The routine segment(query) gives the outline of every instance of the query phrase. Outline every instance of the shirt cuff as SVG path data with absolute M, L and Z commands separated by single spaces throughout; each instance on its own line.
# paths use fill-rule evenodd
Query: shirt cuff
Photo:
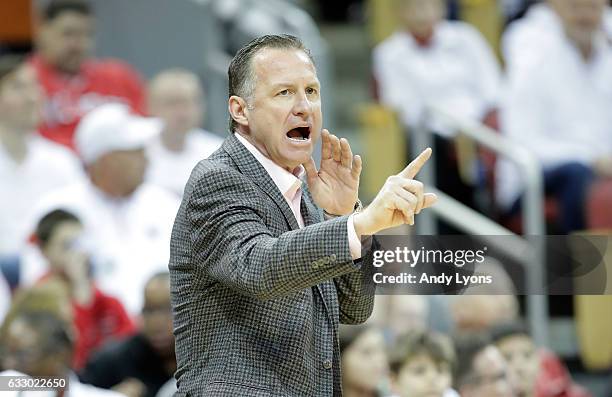
M 355 260 L 362 258 L 362 248 L 360 240 L 355 230 L 353 220 L 354 214 L 349 216 L 347 223 L 347 229 L 349 244 L 350 251 L 352 259 Z

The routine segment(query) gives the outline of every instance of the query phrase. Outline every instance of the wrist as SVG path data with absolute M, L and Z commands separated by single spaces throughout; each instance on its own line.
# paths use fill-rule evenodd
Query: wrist
M 370 235 L 376 233 L 371 230 L 368 224 L 367 217 L 363 212 L 358 212 L 353 215 L 353 226 L 358 237 L 360 238 L 366 235 Z
M 338 214 L 332 213 L 330 212 L 325 209 L 323 210 L 325 215 L 330 218 L 342 216 L 360 212 L 363 210 L 363 206 L 358 197 L 357 200 L 351 210 L 343 211 L 336 211 L 338 212 L 342 212 Z

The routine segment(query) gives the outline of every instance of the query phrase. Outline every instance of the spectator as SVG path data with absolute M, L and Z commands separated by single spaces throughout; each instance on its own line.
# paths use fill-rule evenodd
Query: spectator
M 99 387 L 108 388 L 113 387 L 117 390 L 122 390 L 122 383 L 127 381 L 136 382 L 141 385 L 142 392 L 141 396 L 154 397 L 161 387 L 171 379 L 176 367 L 176 362 L 172 329 L 172 316 L 170 302 L 170 290 L 169 273 L 156 274 L 148 282 L 144 291 L 144 305 L 142 314 L 143 326 L 141 332 L 123 341 L 109 344 L 95 355 L 81 374 L 81 380 Z
M 30 288 L 23 288 L 18 290 L 13 299 L 0 329 L 0 340 L 2 335 L 6 333 L 6 328 L 19 313 L 32 311 L 39 312 L 49 312 L 69 324 L 73 324 L 73 315 L 70 303 L 70 296 L 65 284 L 55 280 L 49 280 L 48 282 L 34 286 Z
M 185 186 L 193 168 L 199 161 L 207 157 L 220 146 L 223 140 L 219 137 L 198 127 L 202 124 L 202 113 L 204 96 L 198 77 L 194 73 L 181 69 L 170 69 L 159 74 L 151 80 L 149 91 L 149 107 L 152 115 L 160 118 L 165 123 L 160 135 L 152 141 L 148 148 L 147 152 L 150 163 L 146 178 L 151 183 L 167 189 L 181 197 Z
M 54 210 L 42 218 L 37 227 L 36 234 L 37 242 L 42 253 L 49 266 L 49 270 L 42 282 L 51 279 L 58 279 L 66 285 L 71 297 L 73 314 L 73 322 L 77 332 L 74 347 L 74 356 L 73 367 L 76 372 L 81 369 L 92 352 L 110 339 L 123 337 L 135 332 L 135 328 L 120 302 L 115 298 L 107 295 L 100 291 L 92 280 L 89 265 L 89 260 L 81 241 L 83 230 L 81 222 L 71 213 L 61 210 Z
M 36 52 L 31 59 L 48 99 L 44 112 L 40 132 L 44 137 L 74 149 L 73 135 L 80 118 L 95 107 L 107 102 L 119 102 L 128 104 L 135 112 L 144 113 L 144 89 L 139 75 L 129 66 L 116 60 L 95 60 L 90 58 L 94 40 L 94 15 L 87 0 L 50 0 L 39 15 L 40 23 L 37 29 Z
M 68 151 L 33 134 L 40 119 L 40 107 L 42 103 L 42 94 L 33 69 L 17 56 L 5 55 L 0 58 L 0 182 L 0 256 L 16 256 L 27 238 L 27 227 L 23 220 L 40 195 L 50 190 L 78 180 L 83 177 L 80 165 L 74 156 Z
M 64 209 L 73 213 L 82 221 L 85 229 L 85 239 L 89 241 L 94 278 L 101 290 L 109 295 L 117 297 L 131 314 L 138 314 L 142 306 L 142 291 L 147 280 L 152 274 L 167 268 L 172 223 L 179 205 L 178 198 L 163 189 L 142 182 L 147 164 L 144 149 L 149 140 L 161 129 L 158 122 L 130 114 L 126 106 L 118 104 L 106 104 L 87 114 L 77 129 L 76 144 L 90 178 L 87 182 L 67 187 L 43 197 L 33 214 L 36 223 L 41 216 L 55 209 Z M 30 278 L 38 279 L 45 268 L 33 260 L 28 273 Z
M 451 340 L 442 334 L 436 334 L 425 331 L 412 331 L 400 338 L 394 346 L 390 361 L 390 365 L 393 376 L 395 390 L 399 397 L 448 397 L 459 396 L 451 387 L 452 383 L 452 372 L 455 365 L 455 355 Z
M 497 104 L 500 74 L 499 66 L 491 50 L 479 31 L 464 22 L 444 20 L 445 5 L 443 0 L 400 0 L 397 11 L 403 27 L 375 48 L 373 54 L 373 69 L 381 102 L 398 111 L 402 123 L 411 131 L 422 127 L 441 132 L 446 138 L 454 137 L 456 131 L 440 118 L 430 118 L 424 126 L 427 106 L 434 104 L 461 118 L 479 121 L 491 119 Z M 467 205 L 474 207 L 473 189 L 469 182 L 463 181 L 459 175 L 454 144 L 436 135 L 434 149 L 436 156 L 436 183 L 441 190 L 459 199 Z
M 484 39 L 476 29 L 463 22 L 443 20 L 445 11 L 444 2 L 440 0 L 401 0 L 398 12 L 403 23 L 402 28 L 375 48 L 373 55 L 375 77 L 379 85 L 380 98 L 382 102 L 399 111 L 401 119 L 406 126 L 413 128 L 420 126 L 426 105 L 436 103 L 450 112 L 466 118 L 482 120 L 489 111 L 496 108 L 499 88 L 499 67 L 491 50 Z M 437 123 L 431 127 L 451 136 L 456 132 Z
M 505 70 L 508 77 L 513 78 L 516 74 L 520 75 L 523 68 L 530 70 L 546 50 L 548 45 L 552 45 L 563 34 L 563 25 L 554 8 L 562 5 L 563 0 L 547 0 L 535 4 L 530 7 L 523 18 L 509 25 L 502 37 L 502 47 L 505 63 Z M 612 11 L 611 7 L 606 7 L 604 14 L 603 28 L 609 38 L 612 33 Z
M 387 309 L 385 326 L 390 341 L 395 341 L 397 337 L 409 331 L 423 331 L 428 328 L 429 316 L 429 297 L 418 295 L 404 295 L 398 294 L 387 296 Z
M 535 156 L 542 168 L 546 194 L 556 197 L 559 208 L 559 233 L 567 233 L 585 228 L 585 204 L 590 186 L 598 178 L 612 176 L 612 114 L 609 110 L 612 104 L 612 52 L 602 29 L 602 20 L 607 0 L 566 0 L 555 2 L 555 11 L 563 27 L 548 45 L 540 50 L 538 58 L 518 71 L 510 81 L 507 98 L 501 117 L 502 130 L 511 139 L 521 144 Z M 516 169 L 508 161 L 499 161 L 498 199 L 508 216 L 518 212 L 520 205 L 519 197 L 523 187 Z
M 124 395 L 80 383 L 77 378 L 72 372 L 70 366 L 73 349 L 72 335 L 66 323 L 60 318 L 50 312 L 40 311 L 25 311 L 20 313 L 8 324 L 0 342 L 3 352 L 0 367 L 11 371 L 6 373 L 11 375 L 23 374 L 34 377 L 58 377 L 66 378 L 68 387 L 60 393 L 65 397 L 118 397 Z M 14 396 L 20 396 L 17 392 Z
M 518 322 L 497 325 L 492 332 L 493 340 L 508 363 L 509 376 L 517 397 L 590 397 L 589 393 L 579 386 L 573 383 L 570 375 L 564 364 L 553 354 L 542 349 L 538 350 L 525 327 Z
M 507 365 L 499 350 L 492 344 L 488 338 L 483 335 L 477 334 L 470 334 L 456 340 L 457 364 L 454 379 L 455 385 L 455 389 L 458 390 L 461 397 L 514 397 L 513 391 L 508 378 L 507 369 Z
M 340 353 L 341 351 L 342 384 L 343 393 L 344 397 L 380 397 L 387 396 L 390 390 L 389 377 L 389 371 L 383 334 L 379 329 L 363 325 L 354 325 L 350 326 L 341 326 L 339 331 Z

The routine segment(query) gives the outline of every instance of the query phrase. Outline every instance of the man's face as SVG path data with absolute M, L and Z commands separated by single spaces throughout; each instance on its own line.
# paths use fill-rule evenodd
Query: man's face
M 202 121 L 202 107 L 203 95 L 197 81 L 187 76 L 169 76 L 156 82 L 151 88 L 151 96 L 150 107 L 151 115 L 162 119 L 164 123 L 164 127 L 165 131 L 173 134 L 184 134 L 199 126 Z
M 594 34 L 601 28 L 604 11 L 607 3 L 606 0 L 551 0 L 551 4 L 559 16 L 566 32 L 570 39 L 580 45 L 590 45 Z
M 445 6 L 441 0 L 400 0 L 400 18 L 404 24 L 408 31 L 419 38 L 426 39 L 430 38 L 433 34 L 436 25 L 444 18 L 445 12 Z
M 67 73 L 74 73 L 78 72 L 83 62 L 90 54 L 92 50 L 94 41 L 94 23 L 92 17 L 75 11 L 64 11 L 51 20 L 44 22 L 41 27 L 39 38 L 39 48 L 42 55 L 46 60 L 61 70 Z
M 145 289 L 145 293 L 142 317 L 143 321 L 143 333 L 149 342 L 160 355 L 167 356 L 174 354 L 174 342 L 169 279 L 161 278 L 150 282 Z
M 40 120 L 43 95 L 34 70 L 28 65 L 24 64 L 12 73 L 4 77 L 0 83 L 0 122 L 10 127 L 23 131 L 29 131 L 34 129 Z
M 371 329 L 358 336 L 355 340 L 344 352 L 342 356 L 342 372 L 345 383 L 359 389 L 371 391 L 375 390 L 381 383 L 386 381 L 388 374 L 387 354 L 386 355 L 384 338 L 381 332 L 375 329 Z
M 130 195 L 142 184 L 146 170 L 148 164 L 144 149 L 118 150 L 102 155 L 90 168 L 90 174 L 94 182 L 98 187 L 111 196 L 120 197 L 124 197 Z
M 513 335 L 502 339 L 496 344 L 508 364 L 509 378 L 518 397 L 532 396 L 536 380 L 539 370 L 539 362 L 535 347 L 531 339 L 525 335 Z
M 405 397 L 442 397 L 447 389 L 450 388 L 452 381 L 451 370 L 449 364 L 444 362 L 440 363 L 436 363 L 429 355 L 423 353 L 417 355 L 410 359 L 401 369 L 397 378 L 397 386 L 400 396 Z
M 247 138 L 265 155 L 277 164 L 291 172 L 298 166 L 310 159 L 316 142 L 319 138 L 322 126 L 320 87 L 315 68 L 307 55 L 300 50 L 264 49 L 255 55 L 251 64 L 255 77 L 255 85 L 252 98 L 245 98 L 250 106 L 245 112 L 247 124 L 241 128 L 248 132 Z
M 514 397 L 514 393 L 510 384 L 507 373 L 507 365 L 503 357 L 497 348 L 493 346 L 489 346 L 476 355 L 473 363 L 474 379 L 472 383 L 462 388 L 461 393 L 462 397 Z

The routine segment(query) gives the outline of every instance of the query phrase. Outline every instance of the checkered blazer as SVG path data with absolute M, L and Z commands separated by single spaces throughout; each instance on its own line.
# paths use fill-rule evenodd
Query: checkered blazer
M 341 396 L 340 359 L 337 332 L 339 323 L 355 324 L 365 321 L 372 312 L 374 298 L 374 287 L 364 269 L 371 267 L 351 260 L 347 231 L 347 215 L 324 221 L 320 210 L 314 205 L 305 185 L 301 208 L 306 227 L 300 230 L 289 205 L 263 167 L 232 134 L 209 159 L 201 161 L 192 172 L 173 229 L 170 261 L 171 291 L 176 343 L 178 396 Z

